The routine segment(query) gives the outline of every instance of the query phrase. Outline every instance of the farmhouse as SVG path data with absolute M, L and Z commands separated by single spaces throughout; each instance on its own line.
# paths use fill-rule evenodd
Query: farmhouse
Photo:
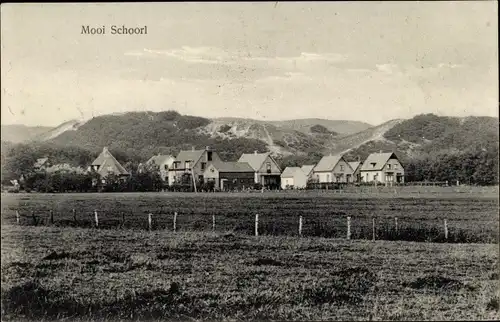
M 208 166 L 203 175 L 206 182 L 214 182 L 214 188 L 222 190 L 222 191 L 238 189 L 243 189 L 253 187 L 254 183 L 254 170 L 247 162 L 215 162 L 208 165 Z
M 281 176 L 281 189 L 301 189 L 306 187 L 308 176 L 301 167 L 286 167 Z
M 191 151 L 187 150 L 180 151 L 179 153 L 168 170 L 168 179 L 169 185 L 182 182 L 182 179 L 188 177 L 192 180 L 192 176 L 194 176 L 194 180 L 200 182 L 204 181 L 203 175 L 209 164 L 213 162 L 221 162 L 221 160 L 217 153 L 207 146 L 204 150 L 195 150 L 194 147 Z
M 387 183 L 393 183 L 391 182 L 404 183 L 404 168 L 395 154 L 391 152 L 389 153 L 373 153 L 369 155 L 361 167 L 360 172 L 362 182 Z
M 168 182 L 168 171 L 172 165 L 175 160 L 174 156 L 169 155 L 165 155 L 157 154 L 159 155 L 152 156 L 145 164 L 141 166 L 141 170 L 147 167 L 156 166 L 158 166 L 160 174 L 161 179 Z
M 347 161 L 340 155 L 334 155 L 336 156 L 329 155 L 331 156 L 324 156 L 316 166 L 313 171 L 316 182 L 323 183 L 340 182 L 345 183 L 353 182 L 353 170 Z
M 254 182 L 262 184 L 264 187 L 272 189 L 275 188 L 279 188 L 280 184 L 281 174 L 281 170 L 279 166 L 275 160 L 271 156 L 270 152 L 262 153 L 258 153 L 255 150 L 253 154 L 243 154 L 237 162 L 246 162 L 251 166 L 254 171 Z
M 110 152 L 107 147 L 104 147 L 103 150 L 97 158 L 93 162 L 90 167 L 90 171 L 93 171 L 99 174 L 103 178 L 109 175 L 117 175 L 123 178 L 129 176 L 129 174 L 125 168 L 120 164 Z
M 360 171 L 361 171 L 362 162 L 358 161 L 353 161 L 355 162 L 348 162 L 350 166 L 353 170 L 353 176 L 352 174 L 353 182 L 360 182 L 361 180 L 361 175 Z

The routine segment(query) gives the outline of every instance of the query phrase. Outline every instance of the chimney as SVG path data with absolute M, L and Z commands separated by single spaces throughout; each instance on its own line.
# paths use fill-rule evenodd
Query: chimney
M 258 153 L 257 150 L 254 150 L 254 154 L 256 155 Z
M 107 147 L 103 147 L 103 152 L 108 152 L 108 148 Z
M 206 146 L 206 151 L 210 151 L 210 146 Z

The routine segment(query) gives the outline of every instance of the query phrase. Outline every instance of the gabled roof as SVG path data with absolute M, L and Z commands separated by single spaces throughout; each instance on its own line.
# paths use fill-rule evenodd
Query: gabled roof
M 253 168 L 247 163 L 245 162 L 217 162 L 212 164 L 219 172 L 254 172 Z
M 316 165 L 303 165 L 301 168 L 304 173 L 308 176 L 313 170 L 315 166 Z
M 111 167 L 111 171 L 115 174 L 120 175 L 127 175 L 129 174 L 125 168 L 119 163 L 109 151 L 105 146 L 101 153 L 92 164 L 92 166 L 99 166 L 97 172 L 102 176 L 108 175 L 108 167 Z
M 287 178 L 296 177 L 294 176 L 298 174 L 297 173 L 305 175 L 305 174 L 301 168 L 299 167 L 286 167 L 281 175 L 282 178 Z
M 333 170 L 337 164 L 343 157 L 340 155 L 331 155 L 329 156 L 324 156 L 319 162 L 314 169 L 315 172 L 320 172 L 333 171 Z
M 153 163 L 157 165 L 161 165 L 168 162 L 175 160 L 175 159 L 173 156 L 169 155 L 154 155 L 156 156 L 152 156 L 146 163 L 146 164 L 150 164 Z
M 375 171 L 382 170 L 385 165 L 389 159 L 393 156 L 397 158 L 395 154 L 391 152 L 387 153 L 373 153 L 369 155 L 363 164 L 361 168 L 361 170 L 368 170 Z M 376 164 L 374 165 L 376 166 L 372 167 L 372 163 Z
M 175 157 L 175 162 L 180 162 L 182 166 L 183 165 L 185 161 L 192 161 L 194 165 L 201 157 L 206 150 L 186 150 L 184 151 L 180 151 L 176 158 Z
M 270 152 L 265 152 L 267 153 L 256 153 L 244 154 L 239 158 L 238 162 L 245 162 L 249 164 L 252 168 L 254 171 L 258 171 L 262 166 L 262 165 L 266 159 L 270 154 Z
M 348 163 L 351 167 L 353 170 L 354 171 L 358 170 L 357 169 L 361 164 L 361 162 L 357 161 L 353 161 L 355 162 L 348 162 Z

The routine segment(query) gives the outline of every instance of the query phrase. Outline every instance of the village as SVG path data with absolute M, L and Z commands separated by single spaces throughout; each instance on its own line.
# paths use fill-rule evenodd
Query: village
M 218 153 L 208 146 L 203 149 L 182 150 L 175 156 L 157 154 L 138 166 L 137 173 L 142 173 L 154 167 L 166 187 L 184 183 L 190 184 L 194 187 L 204 183 L 209 184 L 214 190 L 223 191 L 243 190 L 258 186 L 261 189 L 271 190 L 304 189 L 315 185 L 320 188 L 322 184 L 374 184 L 391 185 L 404 183 L 404 168 L 397 156 L 391 152 L 372 153 L 363 161 L 347 162 L 343 155 L 331 155 L 323 156 L 317 164 L 305 164 L 300 166 L 281 168 L 270 152 L 262 153 L 255 152 L 242 154 L 237 162 L 230 162 L 222 161 Z M 112 154 L 106 146 L 87 169 L 79 169 L 83 173 L 94 173 L 99 175 L 102 183 L 106 183 L 106 178 L 110 176 L 126 179 L 132 175 Z M 69 171 L 75 170 L 66 164 L 50 165 L 47 158 L 40 158 L 35 165 L 36 170 L 43 169 L 48 172 Z

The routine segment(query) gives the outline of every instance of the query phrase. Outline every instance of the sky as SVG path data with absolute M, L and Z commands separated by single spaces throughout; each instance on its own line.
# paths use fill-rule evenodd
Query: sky
M 361 121 L 376 125 L 395 118 L 409 118 L 422 113 L 455 116 L 481 115 L 498 117 L 498 5 L 496 1 L 424 2 L 223 2 L 60 4 L 2 4 L 1 9 L 1 123 L 55 126 L 72 119 L 87 119 L 99 115 L 132 111 L 155 111 L 176 110 L 180 113 L 208 117 L 242 117 L 263 120 L 314 118 Z M 132 27 L 147 27 L 147 35 L 111 35 L 112 25 Z M 106 26 L 106 35 L 81 35 L 82 25 L 93 27 Z

